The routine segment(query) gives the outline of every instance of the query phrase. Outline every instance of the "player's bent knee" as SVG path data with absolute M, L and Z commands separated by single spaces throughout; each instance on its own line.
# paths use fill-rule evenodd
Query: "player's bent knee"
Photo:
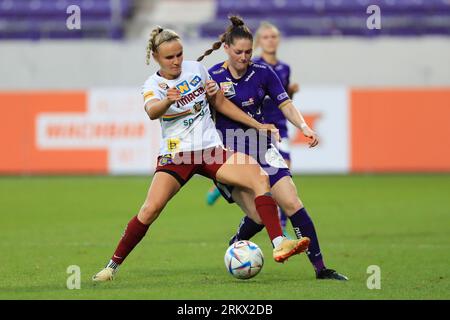
M 258 194 L 265 193 L 270 191 L 270 183 L 268 175 L 263 171 L 258 171 L 258 172 L 251 180 L 253 189 L 256 194 Z
M 297 197 L 293 197 L 289 199 L 288 198 L 285 202 L 284 200 L 282 206 L 283 211 L 287 213 L 289 215 L 293 214 L 302 208 L 303 206 L 302 202 Z
M 150 203 L 152 204 L 144 204 L 141 208 L 141 209 L 139 213 L 139 218 L 143 220 L 140 221 L 145 224 L 150 224 L 157 219 L 163 208 L 163 206 L 155 203 Z

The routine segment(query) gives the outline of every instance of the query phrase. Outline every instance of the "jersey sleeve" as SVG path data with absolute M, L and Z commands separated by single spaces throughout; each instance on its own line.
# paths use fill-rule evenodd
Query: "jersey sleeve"
M 279 108 L 281 108 L 289 102 L 291 101 L 281 82 L 275 72 L 272 68 L 267 68 L 265 79 L 266 79 L 266 87 L 267 93 Z
M 208 80 L 212 80 L 212 78 L 209 73 L 205 66 L 202 65 L 204 64 L 200 64 L 200 71 L 203 85 L 206 86 L 206 81 Z
M 213 80 L 215 81 L 211 76 L 208 70 L 201 64 L 200 63 L 202 78 L 203 84 L 206 88 L 206 81 L 209 80 Z M 219 89 L 217 82 L 216 85 L 217 89 Z
M 158 86 L 154 85 L 154 82 L 150 79 L 146 81 L 142 87 L 141 92 L 144 102 L 144 106 L 145 106 L 147 102 L 153 99 L 163 100 L 166 97 L 160 91 Z

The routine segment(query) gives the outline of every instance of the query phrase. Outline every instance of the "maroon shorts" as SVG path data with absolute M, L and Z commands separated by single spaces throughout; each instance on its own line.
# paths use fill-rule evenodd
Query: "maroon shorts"
M 195 174 L 199 174 L 215 181 L 217 171 L 226 161 L 229 157 L 235 153 L 233 150 L 226 149 L 221 146 L 220 146 L 198 151 L 182 152 L 174 154 L 176 155 L 167 154 L 169 155 L 158 156 L 157 165 L 155 172 L 165 172 L 173 176 L 180 184 L 182 186 Z

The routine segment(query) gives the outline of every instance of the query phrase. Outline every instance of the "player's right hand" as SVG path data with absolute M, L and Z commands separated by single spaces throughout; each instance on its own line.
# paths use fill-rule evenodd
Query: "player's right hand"
M 169 102 L 173 103 L 181 99 L 181 94 L 179 90 L 175 88 L 169 88 L 167 91 L 167 98 L 169 101 Z
M 216 95 L 219 90 L 219 87 L 217 83 L 213 80 L 207 80 L 206 83 L 206 87 L 207 95 L 210 97 L 212 97 Z

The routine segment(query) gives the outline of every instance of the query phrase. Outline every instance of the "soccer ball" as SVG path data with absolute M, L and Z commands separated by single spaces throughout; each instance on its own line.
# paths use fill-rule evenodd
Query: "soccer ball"
M 239 279 L 249 279 L 255 276 L 260 272 L 262 268 L 264 263 L 264 259 L 263 254 L 260 248 L 254 243 L 247 240 L 242 240 L 234 243 L 227 249 L 224 257 L 225 265 L 230 274 Z

